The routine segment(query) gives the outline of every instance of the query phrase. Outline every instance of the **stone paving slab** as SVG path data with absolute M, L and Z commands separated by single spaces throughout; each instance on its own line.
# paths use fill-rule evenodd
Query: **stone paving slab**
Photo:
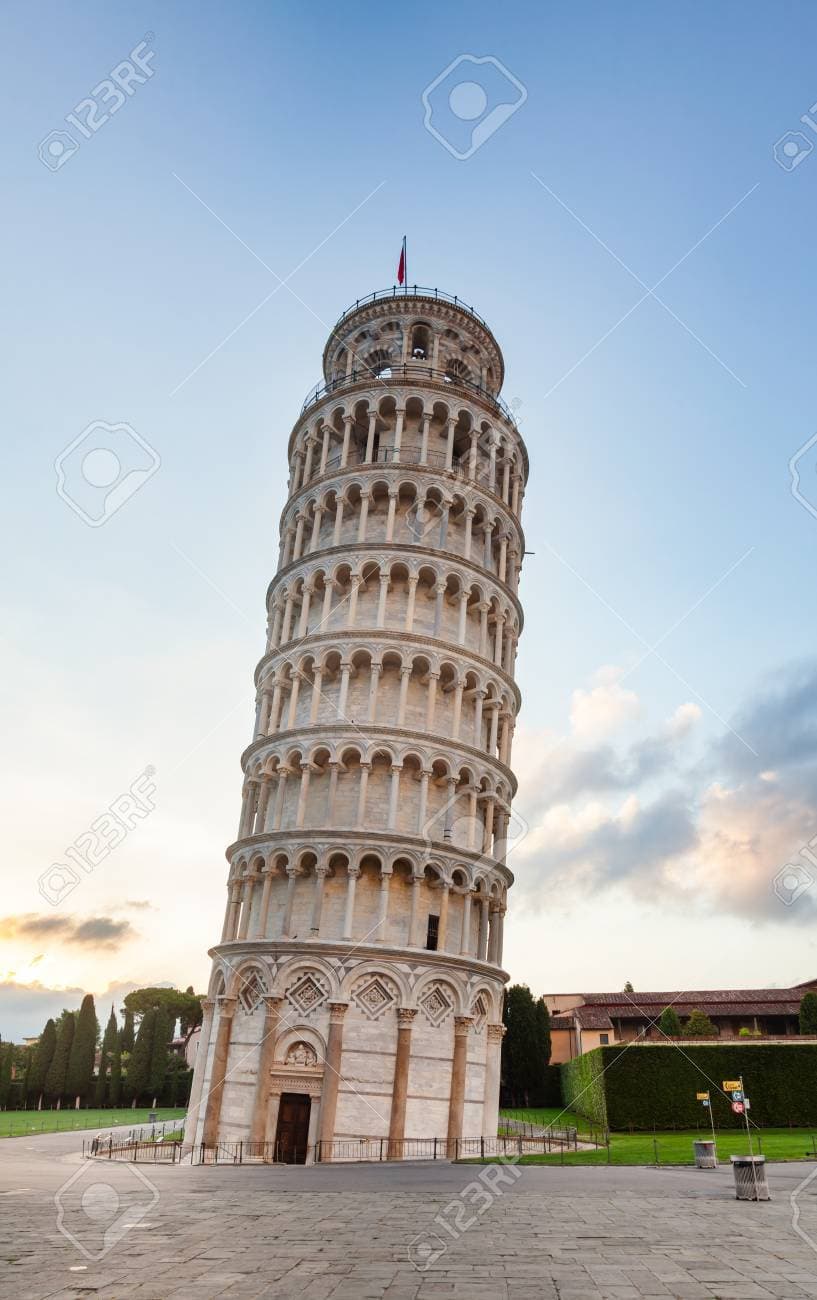
M 735 1202 L 730 1171 L 531 1167 L 510 1171 L 508 1184 L 487 1195 L 477 1166 L 330 1167 L 317 1169 L 132 1167 L 79 1160 L 72 1135 L 50 1135 L 34 1144 L 0 1143 L 0 1299 L 5 1300 L 244 1300 L 585 1300 L 765 1300 L 772 1297 L 817 1297 L 817 1179 L 802 1196 L 800 1225 L 815 1239 L 814 1249 L 793 1231 L 790 1195 L 814 1165 L 779 1165 L 770 1168 L 773 1201 L 759 1204 Z M 104 1250 L 112 1207 L 125 1218 L 120 1240 Z M 63 1227 L 74 1233 L 76 1245 L 57 1228 L 58 1204 L 63 1204 Z M 80 1245 L 101 1258 L 86 1259 Z

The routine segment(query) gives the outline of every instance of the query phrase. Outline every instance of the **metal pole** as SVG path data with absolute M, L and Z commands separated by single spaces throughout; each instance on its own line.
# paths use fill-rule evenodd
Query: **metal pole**
M 715 1160 L 716 1168 L 718 1165 L 718 1158 L 716 1136 L 715 1132 L 714 1119 L 711 1095 L 710 1093 L 708 1110 L 709 1110 L 713 1141 Z
M 757 1176 L 752 1143 L 748 1112 L 746 1108 L 746 1104 L 745 1089 L 742 1075 L 740 1076 L 740 1088 L 743 1100 L 743 1110 L 747 1133 L 753 1177 L 755 1196 L 755 1200 L 759 1201 L 758 1191 Z

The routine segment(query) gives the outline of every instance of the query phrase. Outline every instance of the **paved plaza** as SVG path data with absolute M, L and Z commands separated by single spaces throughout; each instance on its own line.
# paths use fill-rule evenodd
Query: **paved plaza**
M 770 1167 L 771 1203 L 737 1203 L 729 1170 L 529 1167 L 504 1173 L 508 1181 L 492 1190 L 478 1176 L 486 1167 L 458 1165 L 177 1168 L 82 1162 L 76 1133 L 5 1140 L 0 1145 L 0 1296 L 23 1300 L 136 1297 L 143 1300 L 269 1297 L 317 1300 L 569 1300 L 640 1297 L 817 1297 L 817 1252 L 793 1230 L 790 1194 L 817 1166 L 802 1164 Z M 801 1228 L 817 1240 L 817 1177 L 797 1198 Z M 61 1196 L 63 1227 L 78 1244 L 58 1230 L 54 1194 L 73 1178 Z

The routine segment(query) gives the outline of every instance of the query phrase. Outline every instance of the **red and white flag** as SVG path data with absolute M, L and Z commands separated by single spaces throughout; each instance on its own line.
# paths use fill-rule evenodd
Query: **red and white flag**
M 404 235 L 397 271 L 397 281 L 398 285 L 402 285 L 406 282 L 407 268 L 406 245 L 406 238 Z

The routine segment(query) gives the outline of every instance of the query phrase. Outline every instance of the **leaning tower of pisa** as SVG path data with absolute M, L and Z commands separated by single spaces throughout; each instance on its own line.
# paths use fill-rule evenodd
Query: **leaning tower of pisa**
M 279 565 L 267 592 L 268 642 L 255 674 L 257 704 L 253 736 L 241 758 L 244 776 L 239 827 L 230 847 L 226 910 L 204 1014 L 187 1127 L 189 1142 L 273 1142 L 281 1159 L 337 1158 L 346 1138 L 379 1138 L 393 1156 L 412 1151 L 408 1140 L 497 1134 L 503 983 L 503 924 L 512 874 L 505 859 L 519 829 L 510 807 L 516 786 L 510 756 L 519 698 L 513 671 L 523 616 L 517 594 L 524 546 L 520 515 L 528 464 L 524 442 L 500 394 L 505 363 L 491 329 L 471 307 L 443 292 L 415 288 L 380 292 L 358 301 L 336 322 L 323 353 L 323 383 L 309 395 L 289 437 L 289 495 L 281 517 Z

